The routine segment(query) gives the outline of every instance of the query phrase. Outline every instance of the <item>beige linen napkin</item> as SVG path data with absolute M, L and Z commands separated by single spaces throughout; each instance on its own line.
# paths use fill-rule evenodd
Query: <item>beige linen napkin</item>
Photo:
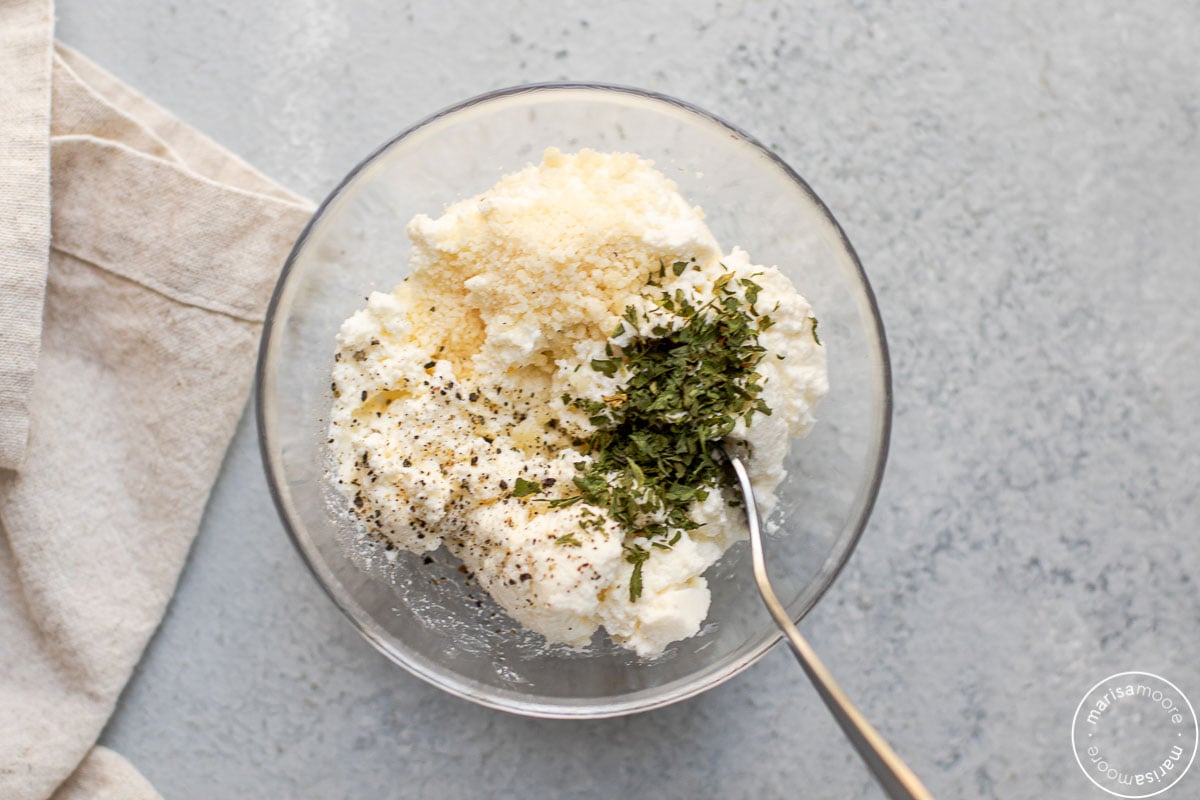
M 0 212 L 1 322 L 5 346 L 0 353 L 0 456 L 12 470 L 0 470 L 0 799 L 157 798 L 151 786 L 117 754 L 93 746 L 169 600 L 250 385 L 252 364 L 267 297 L 288 250 L 312 210 L 308 202 L 285 191 L 64 46 L 50 51 L 48 2 L 0 2 L 0 102 L 11 105 L 13 77 L 36 83 L 44 54 L 51 125 L 41 133 L 50 155 L 49 255 L 38 250 L 47 188 L 38 183 L 37 148 L 27 129 L 38 122 L 36 96 L 20 119 L 0 108 L 0 142 L 11 142 L 14 130 L 26 138 L 24 155 L 0 148 Z M 30 44 L 20 57 L 4 47 L 16 39 L 19 21 L 30 43 L 44 38 L 45 54 Z
M 49 240 L 49 146 L 46 134 L 49 128 L 51 43 L 53 22 L 49 3 L 0 0 L 0 469 L 17 467 L 24 451 L 28 430 L 28 401 L 39 352 L 42 308 Z

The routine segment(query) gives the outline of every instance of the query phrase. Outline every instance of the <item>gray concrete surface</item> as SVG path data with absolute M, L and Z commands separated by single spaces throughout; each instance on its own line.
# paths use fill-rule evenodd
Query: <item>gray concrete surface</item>
M 322 196 L 363 153 L 422 115 L 483 90 L 540 79 L 600 79 L 670 92 L 730 118 L 768 142 L 811 181 L 845 227 L 873 278 L 892 345 L 897 401 L 892 456 L 874 519 L 849 567 L 804 626 L 850 692 L 941 798 L 1103 798 L 1076 766 L 1068 737 L 1075 705 L 1096 680 L 1132 668 L 1163 674 L 1199 701 L 1200 453 L 1200 5 L 1168 1 L 1095 3 L 739 2 L 445 4 L 440 2 L 59 0 L 59 36 L 295 190 Z M 240 427 L 172 607 L 102 739 L 137 764 L 167 798 L 520 797 L 881 797 L 785 651 L 776 650 L 744 675 L 696 700 L 644 716 L 587 724 L 513 718 L 448 697 L 387 663 L 349 628 L 301 566 L 269 504 L 249 418 Z M 1163 797 L 1197 797 L 1200 767 Z

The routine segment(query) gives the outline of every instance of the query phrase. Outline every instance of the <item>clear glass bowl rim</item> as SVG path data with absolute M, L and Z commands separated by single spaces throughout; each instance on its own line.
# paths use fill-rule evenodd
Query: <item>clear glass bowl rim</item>
M 291 272 L 312 231 L 330 205 L 366 167 L 398 143 L 444 117 L 498 99 L 518 95 L 567 90 L 626 94 L 671 105 L 699 116 L 726 129 L 757 150 L 785 173 L 817 207 L 832 227 L 853 264 L 873 321 L 883 387 L 882 416 L 875 457 L 861 512 L 846 546 L 809 601 L 797 612 L 793 622 L 799 623 L 824 595 L 836 579 L 855 550 L 873 510 L 885 470 L 890 443 L 893 412 L 892 370 L 886 336 L 875 295 L 857 252 L 826 204 L 800 175 L 757 138 L 719 116 L 690 103 L 665 94 L 628 86 L 598 82 L 539 82 L 488 91 L 437 111 L 391 137 L 356 164 L 322 200 L 292 247 L 273 290 L 264 319 L 255 374 L 254 397 L 258 443 L 271 497 L 284 528 L 303 562 L 327 596 L 367 641 L 393 662 L 415 676 L 448 693 L 483 706 L 528 717 L 554 719 L 600 719 L 627 715 L 664 707 L 698 695 L 721 684 L 753 665 L 783 638 L 779 631 L 714 673 L 657 697 L 573 706 L 514 701 L 496 697 L 406 659 L 405 654 L 383 641 L 358 620 L 347 603 L 322 577 L 297 532 L 300 523 L 292 519 L 279 489 L 281 479 L 272 465 L 267 421 L 268 401 L 263 388 L 272 352 L 272 335 L 280 301 Z

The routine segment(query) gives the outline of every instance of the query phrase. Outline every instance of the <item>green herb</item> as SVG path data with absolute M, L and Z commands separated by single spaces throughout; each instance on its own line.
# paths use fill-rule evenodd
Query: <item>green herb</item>
M 624 346 L 609 351 L 610 358 L 591 360 L 593 370 L 611 377 L 621 370 L 629 377 L 621 392 L 598 401 L 563 397 L 563 402 L 586 413 L 597 430 L 583 445 L 593 460 L 579 463 L 573 481 L 581 494 L 576 496 L 603 510 L 626 531 L 627 541 L 646 540 L 626 547 L 626 560 L 635 565 L 630 587 L 631 602 L 641 595 L 641 568 L 653 548 L 670 550 L 684 532 L 699 527 L 686 511 L 693 501 L 706 499 L 710 489 L 729 482 L 719 452 L 719 440 L 731 433 L 739 418 L 749 424 L 755 413 L 769 415 L 772 411 L 760 397 L 762 377 L 755 369 L 765 351 L 758 343 L 758 334 L 771 324 L 769 318 L 757 314 L 753 305 L 760 287 L 748 278 L 738 279 L 741 296 L 730 286 L 735 274 L 727 271 L 713 285 L 713 299 L 697 308 L 680 289 L 662 293 L 654 302 L 677 319 L 669 326 L 655 325 L 650 336 L 637 336 Z M 636 326 L 636 310 L 627 306 L 624 318 Z M 675 261 L 672 268 L 679 275 L 688 264 Z
M 821 345 L 821 341 L 818 335 L 818 319 L 814 316 L 812 316 L 812 326 L 811 331 L 812 337 L 814 341 L 817 345 Z
M 687 266 L 687 263 L 682 261 L 678 261 L 673 264 L 672 268 L 675 276 L 679 276 L 683 273 Z
M 752 305 L 756 303 L 758 294 L 762 287 L 749 279 L 739 279 L 739 284 L 743 287 L 747 302 Z
M 603 374 L 609 377 L 614 377 L 621 364 L 620 359 L 592 359 L 591 366 L 594 370 Z
M 564 535 L 560 536 L 555 539 L 555 544 L 559 546 L 576 547 L 582 547 L 582 543 L 577 539 L 572 532 Z
M 542 491 L 542 486 L 538 483 L 526 480 L 522 478 L 518 477 L 515 481 L 513 492 L 513 497 L 522 498 L 532 494 L 538 493 Z
M 650 555 L 650 552 L 640 547 L 635 546 L 626 548 L 625 560 L 634 566 L 629 583 L 629 592 L 630 602 L 636 602 L 640 597 L 643 591 L 642 580 L 642 567 Z

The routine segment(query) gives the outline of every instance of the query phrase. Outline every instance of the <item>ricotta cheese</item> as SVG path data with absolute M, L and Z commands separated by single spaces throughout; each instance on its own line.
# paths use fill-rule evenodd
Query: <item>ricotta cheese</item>
M 613 640 L 647 658 L 700 630 L 711 599 L 703 573 L 735 542 L 747 536 L 743 513 L 721 489 L 697 494 L 685 511 L 694 525 L 648 551 L 639 564 L 628 555 L 642 545 L 603 507 L 571 497 L 581 494 L 576 479 L 597 457 L 588 445 L 600 425 L 587 406 L 620 405 L 629 370 L 595 368 L 636 339 L 679 327 L 683 318 L 664 309 L 661 297 L 681 298 L 697 309 L 725 295 L 772 323 L 757 333 L 759 398 L 770 412 L 740 414 L 728 437 L 749 444 L 751 474 L 764 515 L 773 504 L 790 438 L 804 434 L 813 424 L 812 408 L 827 390 L 825 355 L 810 306 L 778 269 L 754 264 L 742 249 L 723 254 L 698 209 L 687 204 L 672 182 L 635 154 L 585 151 L 567 155 L 551 147 L 540 162 L 503 178 L 485 193 L 450 206 L 436 219 L 420 214 L 407 225 L 413 248 L 409 275 L 392 293 L 373 293 L 364 307 L 344 322 L 337 337 L 330 432 L 337 485 L 367 529 L 398 547 L 418 553 L 446 546 L 514 619 L 552 641 L 583 647 L 602 626 Z

